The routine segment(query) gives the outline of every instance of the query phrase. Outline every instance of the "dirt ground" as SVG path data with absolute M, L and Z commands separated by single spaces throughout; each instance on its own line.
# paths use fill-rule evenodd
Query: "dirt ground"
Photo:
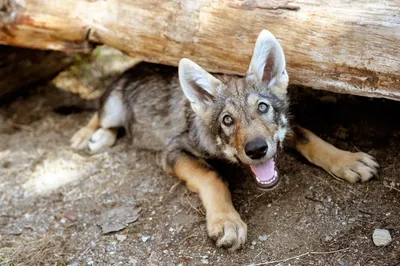
M 336 180 L 327 173 L 309 163 L 293 151 L 285 150 L 280 159 L 280 172 L 283 182 L 274 191 L 264 191 L 257 188 L 252 179 L 238 174 L 229 176 L 234 204 L 249 228 L 248 241 L 242 250 L 232 253 L 216 248 L 206 234 L 204 211 L 197 196 L 189 191 L 173 177 L 165 175 L 157 165 L 157 154 L 132 149 L 125 138 L 119 139 L 116 145 L 106 152 L 96 155 L 73 151 L 69 146 L 69 139 L 77 129 L 86 122 L 91 112 L 74 105 L 82 102 L 77 97 L 48 85 L 42 85 L 11 102 L 3 102 L 0 111 L 0 265 L 262 265 L 400 265 L 400 122 L 400 103 L 377 99 L 371 99 L 323 93 L 309 89 L 291 88 L 295 105 L 292 110 L 303 124 L 338 146 L 350 150 L 362 150 L 376 157 L 381 166 L 378 178 L 366 183 L 353 185 Z M 102 234 L 100 217 L 116 207 L 126 207 L 128 211 L 141 207 L 140 218 L 117 233 Z M 375 247 L 371 237 L 375 228 L 389 229 L 394 241 L 386 247 Z

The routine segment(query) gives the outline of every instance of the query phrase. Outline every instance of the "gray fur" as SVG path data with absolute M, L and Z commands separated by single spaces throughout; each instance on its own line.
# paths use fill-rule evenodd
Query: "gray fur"
M 212 75 L 195 63 L 187 59 L 182 59 L 179 64 L 179 70 L 173 67 L 142 63 L 125 72 L 104 96 L 100 118 L 102 126 L 109 120 L 122 121 L 134 144 L 142 148 L 164 151 L 163 162 L 165 170 L 171 170 L 179 153 L 186 153 L 202 159 L 216 158 L 247 165 L 260 163 L 270 159 L 276 155 L 279 146 L 289 130 L 287 115 L 289 102 L 286 93 L 288 79 L 283 51 L 275 37 L 269 32 L 264 30 L 260 34 L 256 42 L 250 65 L 245 77 L 222 75 Z M 252 159 L 244 153 L 246 144 L 256 138 L 264 141 L 269 145 L 265 156 L 259 159 Z M 260 111 L 259 107 L 260 103 L 267 106 L 266 111 Z M 112 106 L 110 102 L 117 104 L 121 101 L 123 106 Z M 115 116 L 115 109 L 119 112 L 123 117 Z M 224 123 L 226 117 L 231 124 Z M 114 115 L 109 111 L 114 109 Z
M 289 130 L 287 120 L 282 122 L 282 117 L 286 117 L 288 110 L 288 100 L 279 98 L 262 83 L 257 83 L 253 78 L 221 75 L 215 75 L 224 84 L 223 88 L 215 98 L 209 109 L 207 117 L 200 118 L 192 109 L 189 101 L 180 88 L 177 68 L 147 63 L 140 63 L 123 74 L 103 97 L 100 116 L 105 117 L 107 99 L 118 95 L 122 98 L 123 106 L 126 114 L 124 126 L 136 147 L 160 151 L 164 151 L 164 168 L 169 169 L 173 166 L 176 155 L 183 151 L 198 157 L 206 159 L 213 158 L 223 158 L 232 162 L 238 162 L 239 154 L 225 154 L 229 150 L 244 154 L 238 149 L 243 149 L 244 143 L 239 146 L 235 144 L 236 128 L 226 129 L 221 124 L 221 115 L 228 110 L 234 117 L 236 124 L 245 130 L 245 134 L 250 138 L 260 135 L 264 136 L 272 142 L 273 137 L 279 127 Z M 257 104 L 249 105 L 249 98 L 261 99 L 270 104 L 271 115 L 261 115 L 257 113 Z M 249 160 L 240 162 L 248 164 Z M 273 153 L 277 148 L 273 148 Z

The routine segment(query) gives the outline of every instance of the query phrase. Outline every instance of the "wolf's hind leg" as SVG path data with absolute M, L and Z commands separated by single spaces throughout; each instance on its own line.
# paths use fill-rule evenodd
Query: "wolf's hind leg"
M 95 153 L 99 152 L 105 149 L 106 148 L 110 147 L 115 143 L 117 136 L 117 129 L 115 128 L 104 128 L 100 127 L 97 131 L 93 133 L 88 143 L 88 148 L 90 152 Z
M 71 146 L 76 149 L 83 149 L 88 147 L 89 151 L 95 153 L 113 145 L 115 143 L 117 136 L 117 128 L 124 125 L 126 117 L 126 112 L 122 100 L 122 93 L 119 91 L 113 91 L 107 96 L 98 113 L 97 111 L 88 124 L 75 133 L 71 140 Z
M 117 136 L 117 128 L 123 126 L 125 122 L 126 118 L 126 112 L 122 100 L 122 93 L 116 90 L 111 92 L 104 102 L 99 116 L 100 127 L 97 131 L 93 133 L 88 143 L 88 148 L 90 152 L 95 153 L 102 151 L 106 148 L 111 147 L 115 143 Z
M 375 175 L 377 174 L 377 169 L 379 166 L 373 157 L 365 153 L 361 152 L 352 153 L 347 151 L 341 150 L 326 142 L 307 129 L 297 126 L 296 125 L 292 139 L 293 143 L 298 151 L 307 159 L 312 163 L 322 168 L 334 176 L 348 181 L 354 183 L 360 181 L 367 181 Z
M 198 193 L 201 199 L 206 211 L 207 228 L 209 237 L 215 240 L 218 247 L 225 247 L 232 251 L 237 249 L 244 245 L 247 235 L 247 225 L 241 219 L 239 214 L 234 208 L 232 204 L 231 197 L 227 184 L 222 180 L 217 172 L 208 164 L 204 160 L 197 158 L 182 151 L 174 151 L 166 156 L 173 173 L 182 180 L 186 182 L 187 187 L 192 191 Z
M 89 140 L 95 131 L 100 127 L 100 123 L 99 119 L 98 112 L 96 112 L 87 124 L 75 133 L 71 139 L 70 142 L 71 147 L 78 150 L 81 150 L 86 148 L 88 144 Z

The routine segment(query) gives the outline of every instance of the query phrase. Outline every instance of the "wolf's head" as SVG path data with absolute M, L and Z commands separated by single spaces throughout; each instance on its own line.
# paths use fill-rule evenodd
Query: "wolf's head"
M 285 69 L 286 65 L 283 50 L 273 34 L 268 31 L 264 30 L 258 36 L 251 61 L 245 77 L 225 76 L 218 77 L 212 75 L 193 62 L 187 59 L 181 59 L 179 66 L 179 77 L 182 89 L 190 102 L 193 110 L 207 130 L 207 135 L 213 139 L 213 144 L 230 161 L 240 163 L 251 168 L 258 184 L 265 188 L 270 188 L 278 184 L 278 175 L 275 166 L 275 162 L 280 144 L 284 139 L 289 127 L 287 115 L 288 109 L 288 99 L 286 95 L 288 83 L 288 75 Z

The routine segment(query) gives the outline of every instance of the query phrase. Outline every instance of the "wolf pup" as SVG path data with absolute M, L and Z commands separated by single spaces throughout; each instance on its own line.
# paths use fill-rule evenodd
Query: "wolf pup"
M 247 226 L 232 205 L 231 196 L 227 185 L 216 171 L 207 163 L 207 159 L 222 159 L 249 168 L 254 175 L 255 180 L 262 188 L 272 188 L 278 184 L 279 178 L 275 164 L 276 156 L 284 140 L 295 148 L 312 163 L 324 169 L 333 175 L 353 183 L 359 181 L 367 181 L 376 174 L 378 165 L 372 157 L 362 152 L 352 153 L 338 149 L 324 141 L 306 129 L 296 126 L 291 130 L 289 126 L 288 113 L 289 101 L 287 95 L 288 78 L 283 50 L 277 40 L 269 31 L 263 30 L 258 36 L 248 71 L 244 77 L 220 75 L 212 75 L 198 65 L 188 59 L 182 59 L 179 63 L 179 76 L 176 68 L 146 63 L 141 63 L 128 70 L 109 89 L 101 99 L 101 106 L 86 126 L 79 130 L 71 139 L 71 146 L 76 149 L 88 148 L 91 152 L 97 152 L 113 145 L 116 140 L 118 127 L 124 127 L 136 147 L 163 151 L 162 162 L 164 169 L 185 181 L 189 189 L 199 194 L 206 211 L 207 227 L 208 235 L 215 240 L 218 247 L 222 246 L 234 251 L 245 244 L 247 233 Z

